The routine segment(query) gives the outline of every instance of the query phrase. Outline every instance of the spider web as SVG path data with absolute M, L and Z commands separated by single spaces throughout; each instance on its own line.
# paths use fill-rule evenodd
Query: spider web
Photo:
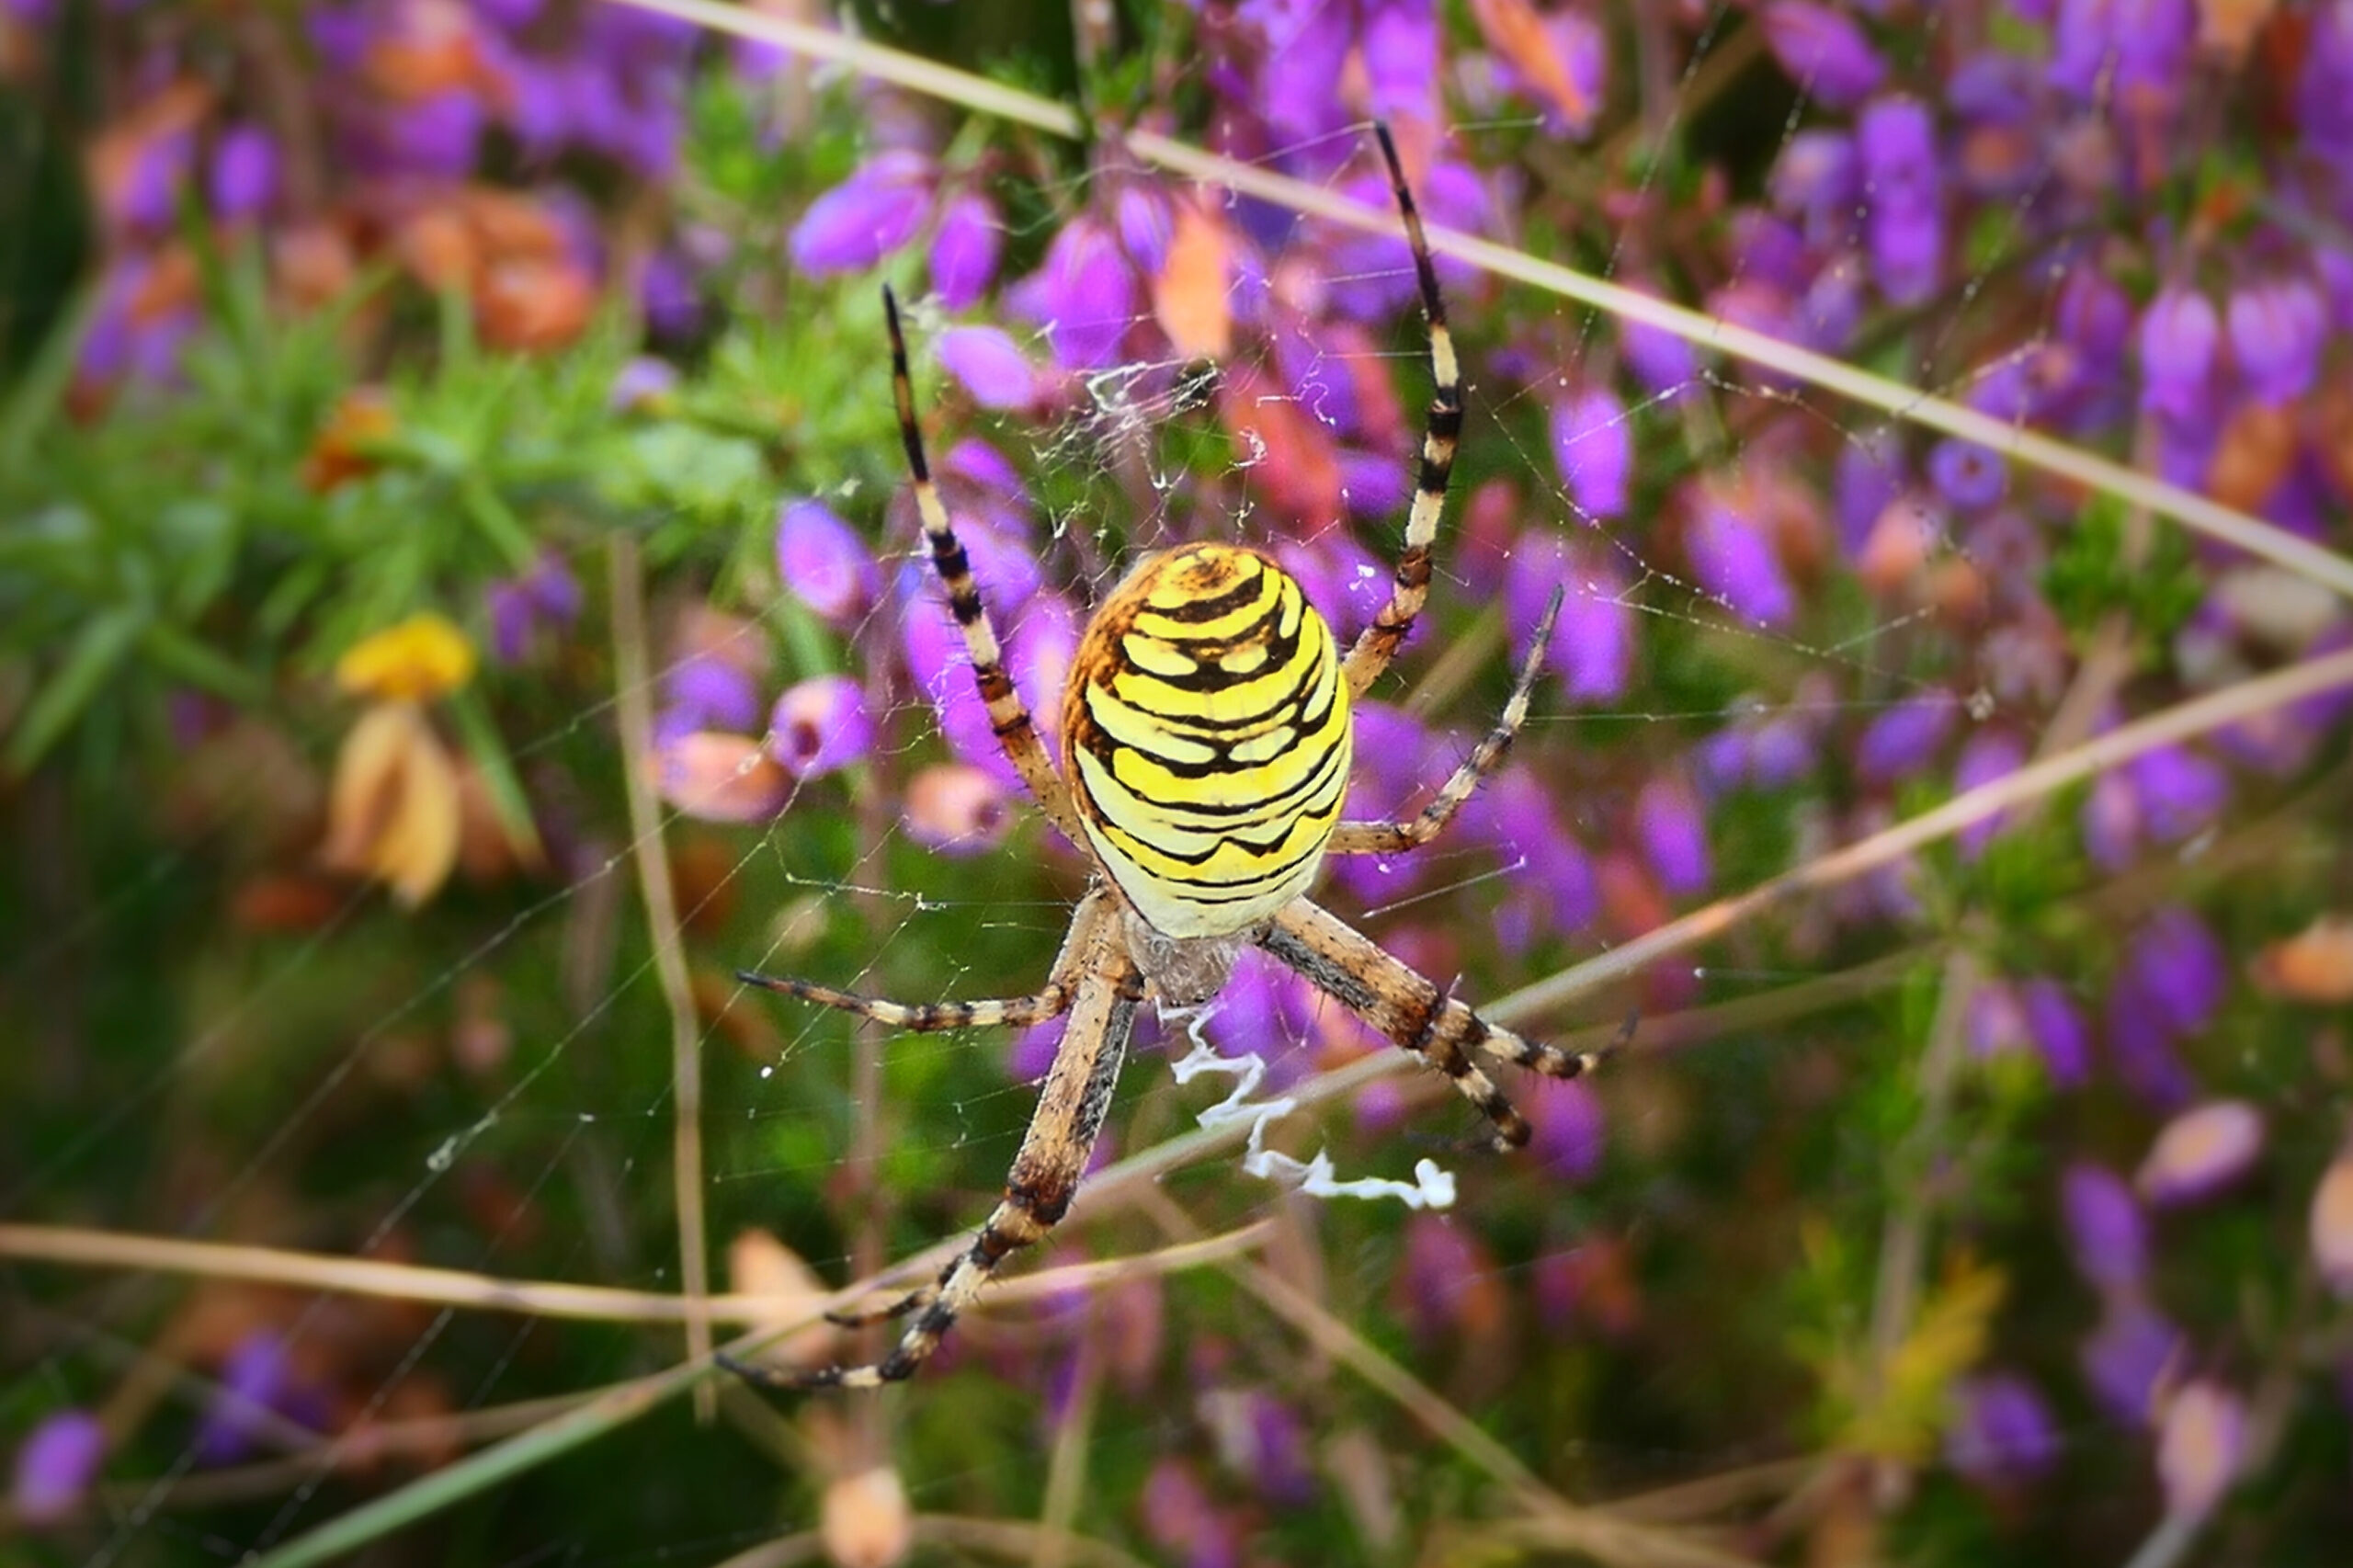
M 523 892 L 464 892 L 415 918 L 354 890 L 299 934 L 223 941 L 201 915 L 261 783 L 199 794 L 170 847 L 145 837 L 25 905 L 0 976 L 22 1067 L 52 1124 L 1 1166 L 0 1221 L 115 1238 L 113 1255 L 8 1264 L 14 1426 L 55 1405 L 95 1405 L 118 1444 L 96 1509 L 31 1548 L 58 1562 L 207 1562 L 278 1550 L 396 1483 L 679 1358 L 675 1324 L 571 1322 L 537 1293 L 519 1312 L 254 1268 L 165 1262 L 163 1238 L 677 1295 L 674 1028 L 687 1028 L 702 1073 L 699 1191 L 711 1284 L 740 1289 L 774 1283 L 778 1244 L 828 1282 L 862 1281 L 923 1245 L 967 1237 L 1003 1179 L 1058 1029 L 896 1036 L 738 985 L 737 966 L 915 1001 L 1022 994 L 1041 983 L 1086 869 L 1017 799 L 994 789 L 946 848 L 907 799 L 917 776 L 962 758 L 905 667 L 908 615 L 939 613 L 904 495 L 887 423 L 865 449 L 821 454 L 804 485 L 877 544 L 885 590 L 870 614 L 824 634 L 738 550 L 663 567 L 650 577 L 649 703 L 688 668 L 687 622 L 709 600 L 693 655 L 764 667 L 780 681 L 844 670 L 875 704 L 876 748 L 852 773 L 794 782 L 770 825 L 716 827 L 662 805 L 693 1007 L 679 1025 L 637 891 L 649 840 L 619 805 L 570 781 L 610 777 L 625 699 L 594 696 L 506 735 L 517 771 L 563 824 L 560 851 Z M 1597 513 L 1547 431 L 1567 390 L 1626 378 L 1624 333 L 1603 312 L 1449 266 L 1446 288 L 1466 372 L 1467 429 L 1426 619 L 1372 706 L 1412 755 L 1359 757 L 1359 800 L 1410 814 L 1492 722 L 1524 650 L 1505 585 L 1530 551 L 1554 546 L 1573 600 L 1620 613 L 1633 649 L 1624 689 L 1579 697 L 1549 674 L 1510 761 L 1438 844 L 1328 874 L 1320 897 L 1446 987 L 1482 1006 L 1610 953 L 1657 924 L 1878 830 L 1936 799 L 1934 788 L 1708 779 L 1711 738 L 1766 735 L 1826 756 L 1922 698 L 2029 738 L 2056 705 L 1984 672 L 1938 588 L 2008 581 L 2045 535 L 1954 523 L 1918 485 L 1904 422 L 1719 353 L 1622 400 L 1640 506 Z M 1704 1477 L 1791 1451 L 1779 1421 L 1711 1425 L 1663 1340 L 1688 1341 L 1693 1300 L 1751 1291 L 1786 1307 L 1836 1269 L 1789 1281 L 1801 1226 L 1870 1212 L 1912 1074 L 1870 1062 L 1937 922 L 1921 882 L 1892 870 L 1804 901 L 1514 1023 L 1545 1038 L 1606 1040 L 1634 1013 L 1637 1046 L 1590 1090 L 1497 1076 L 1541 1128 L 1540 1160 L 1456 1154 L 1477 1119 L 1435 1079 L 1366 1070 L 1383 1050 L 1339 1007 L 1256 962 L 1203 1018 L 1144 1021 L 1097 1163 L 1114 1172 L 1233 1117 L 1238 1103 L 1186 1085 L 1185 1034 L 1299 1110 L 1095 1200 L 1013 1276 L 1267 1226 L 1273 1275 L 1465 1409 L 1535 1365 L 1564 1388 L 1608 1380 L 1597 1356 L 1635 1363 L 1637 1418 L 1573 1442 L 1534 1404 L 1516 1411 L 1602 1495 Z M 790 1518 L 813 1520 L 824 1476 L 888 1461 L 924 1516 L 1039 1508 L 1036 1447 L 1091 1446 L 1103 1498 L 1082 1513 L 1090 1530 L 1134 1528 L 1142 1477 L 1171 1455 L 1219 1498 L 1240 1497 L 1274 1407 L 1324 1423 L 1319 1507 L 1362 1531 L 1381 1514 L 1343 1437 L 1395 1418 L 1379 1400 L 1303 1359 L 1294 1331 L 1243 1290 L 1145 1276 L 977 1313 L 895 1415 L 788 1413 L 695 1426 L 680 1403 L 521 1478 L 516 1507 L 563 1521 L 540 1554 L 580 1563 L 730 1560 L 777 1534 L 775 1454 L 793 1474 Z M 1429 370 L 1410 312 L 1378 328 L 1296 304 L 1279 278 L 1231 284 L 1234 346 L 1216 363 L 1163 351 L 1075 376 L 1018 414 L 991 413 L 942 380 L 931 347 L 952 323 L 1002 323 L 1041 367 L 1051 334 L 999 310 L 911 312 L 918 405 L 991 603 L 1026 675 L 1142 552 L 1201 536 L 1294 547 L 1322 570 L 1345 638 L 1386 594 Z M 1968 272 L 1868 344 L 1875 369 L 1950 401 L 2050 349 L 2068 269 L 2027 217 L 2061 177 L 2052 153 L 1985 203 Z M 1687 7 L 1680 73 L 1655 123 L 1614 128 L 1635 162 L 1673 139 L 1717 149 L 1754 128 L 1713 123 L 1725 51 L 1770 73 L 1740 7 Z M 1692 563 L 1699 485 L 1779 508 L 1799 611 L 1768 616 Z M 1442 151 L 1469 170 L 1508 171 L 1543 126 L 1506 99 L 1445 119 Z M 1903 572 L 1839 540 L 1824 488 L 1776 493 L 1797 464 L 1887 492 L 1870 538 Z M 1352 192 L 1371 165 L 1365 127 L 1246 159 Z M 1661 778 L 1701 812 L 1708 868 L 1678 893 L 1643 791 Z M 276 1415 L 222 1416 L 226 1362 L 258 1343 L 284 1361 Z M 863 306 L 846 302 L 838 354 L 874 408 L 886 408 L 887 361 Z M 1451 1218 L 1287 1199 L 1303 1186 L 1457 1198 Z M 1814 1184 L 1745 1238 L 1744 1168 Z M 1298 465 L 1345 451 L 1337 513 L 1299 517 Z M 1845 1086 L 1855 1125 L 1798 1149 L 1787 1125 Z M 1048 178 L 1040 209 L 1079 211 L 1125 171 Z M 1010 464 L 1018 489 L 990 494 L 957 449 L 978 438 Z M 1801 90 L 1757 145 L 1782 153 L 1823 111 Z M 963 1383 L 996 1392 L 942 1393 L 989 1443 L 945 1431 L 915 1403 Z M 12 807 L 28 840 L 73 803 L 36 788 Z M 1600 275 L 1654 286 L 1677 269 L 1610 249 Z M 1392 258 L 1319 283 L 1391 292 L 1409 276 Z M 1764 286 L 1734 254 L 1706 279 L 1719 301 Z M 1568 853 L 1586 858 L 1586 917 L 1562 922 Z M 635 1477 L 690 1453 L 703 1473 L 617 1486 L 615 1451 Z M 1008 245 L 1034 256 L 1055 231 L 1043 216 L 1008 222 Z M 1655 1260 L 1656 1318 L 1627 1302 L 1640 1256 Z M 314 756 L 336 739 L 317 710 L 287 722 Z M 1637 206 L 1688 198 L 1640 176 L 1620 192 Z M 1335 1072 L 1363 1076 L 1347 1095 L 1301 1096 Z M 991 566 L 1035 567 L 1036 584 L 1011 595 Z M 1123 338 L 1153 341 L 1160 324 L 1141 303 Z M 1284 242 L 1302 254 L 1331 242 L 1304 222 Z M 892 1331 L 815 1351 L 870 1355 Z M 1193 1395 L 1140 1405 L 1152 1377 Z M 1378 1472 L 1419 1497 L 1411 1459 Z

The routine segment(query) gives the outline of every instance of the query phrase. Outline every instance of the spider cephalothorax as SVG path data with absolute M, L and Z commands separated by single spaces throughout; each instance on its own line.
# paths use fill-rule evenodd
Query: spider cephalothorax
M 1066 1013 L 1068 1023 L 999 1203 L 967 1250 L 938 1279 L 875 1316 L 919 1313 L 895 1349 L 880 1363 L 788 1378 L 737 1365 L 748 1377 L 789 1386 L 874 1386 L 914 1372 L 1010 1252 L 1040 1240 L 1065 1214 L 1111 1099 L 1137 1007 L 1147 998 L 1171 1007 L 1205 1004 L 1223 986 L 1243 947 L 1256 944 L 1449 1080 L 1488 1119 L 1498 1149 L 1525 1144 L 1529 1128 L 1475 1060 L 1482 1055 L 1563 1078 L 1586 1070 L 1595 1058 L 1530 1041 L 1489 1022 L 1306 896 L 1325 854 L 1404 853 L 1434 839 L 1504 754 L 1523 720 L 1561 597 L 1556 591 L 1499 721 L 1416 817 L 1401 822 L 1342 823 L 1352 747 L 1350 706 L 1387 667 L 1421 609 L 1461 421 L 1460 374 L 1428 246 L 1386 128 L 1378 133 L 1407 235 L 1427 324 L 1434 391 L 1418 460 L 1415 491 L 1388 603 L 1345 653 L 1297 580 L 1264 553 L 1233 544 L 1193 543 L 1145 558 L 1094 612 L 1074 658 L 1063 703 L 1065 778 L 1057 773 L 1008 675 L 966 554 L 930 475 L 915 415 L 898 308 L 885 289 L 898 418 L 927 544 L 999 742 L 1049 820 L 1092 858 L 1099 879 L 1080 902 L 1043 990 L 1029 997 L 910 1006 L 852 995 L 807 982 L 745 974 L 745 982 L 912 1030 L 1027 1024 Z

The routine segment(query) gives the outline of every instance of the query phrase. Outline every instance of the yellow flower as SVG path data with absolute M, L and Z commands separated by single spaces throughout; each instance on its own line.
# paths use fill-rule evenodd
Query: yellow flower
M 405 701 L 386 701 L 370 708 L 353 728 L 339 754 L 328 811 L 327 836 L 321 858 L 330 869 L 384 881 L 402 903 L 415 908 L 439 889 L 457 862 L 460 843 L 460 782 L 459 769 L 417 705 Z
M 463 687 L 473 673 L 477 660 L 472 645 L 450 621 L 427 611 L 359 641 L 339 657 L 335 673 L 337 685 L 348 694 L 421 703 Z

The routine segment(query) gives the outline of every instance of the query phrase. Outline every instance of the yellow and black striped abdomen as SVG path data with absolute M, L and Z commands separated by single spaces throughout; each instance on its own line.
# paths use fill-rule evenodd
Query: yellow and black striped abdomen
M 1309 888 L 1340 813 L 1351 764 L 1351 719 L 1335 636 L 1295 580 L 1271 559 L 1243 547 L 1198 543 L 1146 559 L 1098 608 L 1080 642 L 1063 704 L 1064 753 L 1080 818 L 1094 851 L 1119 889 L 1150 926 L 1173 937 L 1215 937 L 1250 930 Z

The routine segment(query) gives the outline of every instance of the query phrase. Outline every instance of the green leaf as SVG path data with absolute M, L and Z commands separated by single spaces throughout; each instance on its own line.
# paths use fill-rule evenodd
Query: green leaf
M 20 777 L 32 769 L 72 722 L 92 704 L 103 686 L 136 643 L 146 623 L 146 611 L 119 607 L 85 621 L 54 676 L 38 691 L 8 741 L 6 756 L 8 772 Z

